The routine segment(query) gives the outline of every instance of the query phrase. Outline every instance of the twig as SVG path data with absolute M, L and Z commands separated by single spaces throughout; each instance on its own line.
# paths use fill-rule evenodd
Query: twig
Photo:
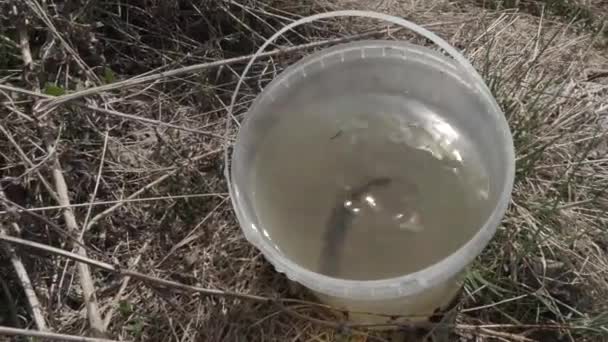
M 480 306 L 471 308 L 462 309 L 461 312 L 464 313 L 471 312 L 479 310 L 481 310 L 496 306 L 503 304 L 521 299 L 526 297 L 530 295 L 524 294 L 522 295 L 510 298 L 493 303 Z
M 54 223 L 45 217 L 29 210 L 14 202 L 5 198 L 0 197 L 0 201 L 4 202 L 4 206 L 6 210 L 1 212 L 0 213 L 5 214 L 16 212 L 21 212 L 26 214 L 43 222 L 60 235 L 70 240 L 74 243 L 86 249 L 88 248 L 83 244 L 75 237 L 58 225 Z
M 224 139 L 224 136 L 217 135 L 211 132 L 172 124 L 158 120 L 141 117 L 135 115 L 124 113 L 114 110 L 107 109 L 83 103 L 78 103 L 77 105 L 82 108 L 88 109 L 102 114 L 111 115 L 156 125 L 169 128 L 215 137 Z M 57 98 L 56 97 L 38 92 L 3 84 L 0 84 L 0 89 L 20 93 L 26 95 L 49 100 Z M 40 112 L 43 109 L 39 109 Z
M 0 335 L 14 336 L 18 336 L 37 337 L 42 338 L 46 340 L 67 341 L 72 342 L 72 341 L 81 342 L 117 342 L 119 341 L 106 339 L 86 337 L 70 335 L 39 331 L 33 330 L 13 328 L 11 327 L 0 326 Z
M 243 27 L 253 35 L 262 40 L 263 41 L 267 39 L 259 33 L 248 25 L 233 14 L 229 9 L 224 6 L 220 6 L 221 9 L 230 17 L 240 25 Z M 272 44 L 276 46 L 278 45 L 274 44 Z
M 278 301 L 284 304 L 303 304 L 318 308 L 331 309 L 343 312 L 343 310 L 333 308 L 328 305 L 297 299 L 273 298 L 262 296 L 206 288 L 184 284 L 151 276 L 135 271 L 128 269 L 123 269 L 105 262 L 97 260 L 61 249 L 43 244 L 11 236 L 4 234 L 0 234 L 0 240 L 27 247 L 45 251 L 53 254 L 62 256 L 88 265 L 93 266 L 124 277 L 128 276 L 146 283 L 167 288 L 171 288 L 187 292 L 194 292 L 212 296 L 227 297 L 250 300 L 266 303 L 272 303 Z M 391 315 L 385 315 L 377 314 L 379 316 L 394 317 Z
M 15 251 L 13 247 L 3 242 L 2 246 L 6 253 L 9 257 L 18 278 L 21 283 L 32 313 L 32 317 L 39 331 L 46 331 L 47 327 L 45 319 L 41 309 L 42 307 L 32 286 L 30 278 L 20 258 Z M 0 234 L 6 234 L 5 228 L 0 225 Z
M 285 304 L 304 304 L 313 307 L 337 311 L 343 314 L 344 310 L 335 308 L 328 305 L 298 299 L 280 298 L 272 298 L 263 296 L 227 291 L 212 289 L 189 285 L 173 281 L 158 278 L 128 269 L 122 269 L 116 266 L 61 249 L 31 241 L 14 237 L 4 234 L 0 234 L 0 240 L 20 245 L 41 250 L 68 258 L 88 265 L 93 266 L 118 275 L 124 277 L 128 276 L 148 284 L 175 289 L 186 292 L 192 292 L 210 296 L 227 297 L 255 301 L 265 303 L 273 303 L 281 308 Z M 400 327 L 404 325 L 398 323 L 389 323 L 385 324 L 342 324 L 341 327 L 356 328 L 381 327 Z M 392 315 L 386 315 L 367 312 L 351 312 L 354 313 L 362 313 L 384 317 L 396 317 Z M 404 317 L 421 317 L 419 316 L 401 316 Z M 311 318 L 311 323 L 316 321 Z M 334 323 L 327 322 L 326 325 Z
M 285 298 L 272 298 L 263 296 L 205 288 L 197 286 L 188 285 L 147 275 L 130 269 L 121 269 L 108 263 L 96 260 L 50 246 L 6 235 L 0 233 L 0 240 L 27 247 L 45 251 L 96 267 L 123 277 L 128 276 L 148 284 L 190 292 L 200 293 L 209 296 L 228 297 L 265 303 L 274 304 L 283 309 L 283 304 L 302 304 L 312 307 L 320 308 L 344 313 L 344 310 L 327 305 L 304 300 Z M 477 330 L 481 328 L 492 329 L 519 329 L 590 330 L 588 327 L 562 324 L 487 324 L 483 325 L 455 324 L 424 322 L 425 327 L 440 325 L 446 327 L 451 327 L 463 330 Z M 339 324 L 335 322 L 317 322 L 318 320 L 299 314 L 301 318 L 327 326 L 337 324 L 341 328 L 399 328 L 411 326 L 400 322 L 373 324 L 353 324 L 349 323 Z M 349 313 L 358 313 L 390 318 L 419 318 L 422 316 L 398 316 L 366 312 L 356 312 L 352 311 Z
M 334 322 L 326 320 L 314 318 L 306 315 L 301 314 L 291 308 L 285 306 L 280 303 L 276 303 L 279 307 L 280 310 L 297 319 L 308 321 L 315 324 L 329 328 L 333 329 L 340 330 L 347 328 L 353 333 L 364 336 L 370 341 L 374 340 L 376 341 L 387 342 L 389 341 L 378 336 L 369 335 L 364 331 L 356 330 L 357 326 L 349 324 L 345 324 L 338 322 Z M 401 329 L 406 329 L 408 328 L 415 329 L 413 324 L 411 327 L 403 326 L 393 324 L 386 326 L 379 326 L 379 328 L 395 327 L 399 327 Z M 366 327 L 361 325 L 359 328 L 364 328 Z M 426 325 L 426 322 L 423 323 Z
M 580 326 L 569 325 L 561 324 L 483 324 L 479 325 L 463 324 L 458 324 L 455 328 L 466 330 L 471 330 L 483 328 L 490 329 L 540 329 L 549 330 L 547 329 L 556 330 L 562 329 L 567 330 L 572 330 L 576 329 L 581 330 L 591 330 L 591 328 Z
M 80 91 L 54 98 L 41 106 L 40 110 L 45 111 L 49 109 L 71 101 L 92 95 L 113 90 L 130 87 L 140 84 L 194 72 L 210 68 L 245 62 L 249 60 L 254 55 L 246 55 L 222 60 L 192 65 L 164 72 L 142 76 L 138 76 L 125 80 L 82 90 Z M 297 51 L 326 45 L 334 43 L 339 43 L 361 38 L 361 34 L 355 36 L 326 40 L 304 44 L 286 48 L 273 50 L 260 54 L 259 57 L 265 57 L 289 53 Z
M 6 97 L 7 101 L 5 102 L 0 103 L 0 104 L 4 105 L 7 109 L 16 114 L 30 123 L 36 121 L 28 115 L 17 109 L 13 99 L 6 92 L 2 91 L 0 91 L 0 93 Z M 1 83 L 4 80 L 0 80 Z
M 265 302 L 272 302 L 274 299 L 266 297 L 219 290 L 203 288 L 201 287 L 183 284 L 150 276 L 139 272 L 128 269 L 124 270 L 107 263 L 89 258 L 85 256 L 35 242 L 14 237 L 4 234 L 0 234 L 0 240 L 24 246 L 41 250 L 58 255 L 92 266 L 123 276 L 128 276 L 148 283 L 165 287 L 173 288 L 188 292 L 197 292 L 202 294 L 251 300 Z M 300 304 L 312 304 L 308 302 L 296 300 L 286 300 L 289 302 L 296 302 Z M 328 307 L 318 303 L 317 306 Z
M 270 29 L 276 32 L 276 27 L 270 24 L 260 16 L 256 14 L 256 12 L 271 16 L 273 15 L 261 9 L 249 7 L 234 1 L 225 1 L 229 4 L 240 8 L 245 11 L 260 22 Z M 305 40 L 309 39 L 296 31 L 293 33 L 298 36 L 298 38 Z M 290 46 L 294 44 L 286 37 L 282 37 Z
M 47 330 L 46 322 L 42 311 L 42 307 L 35 292 L 26 269 L 21 260 L 21 259 L 12 246 L 6 243 L 1 243 L 2 247 L 10 259 L 18 278 L 21 283 L 29 305 L 32 313 L 32 317 L 36 325 L 41 332 Z M 3 189 L 0 187 L 0 199 L 5 201 L 6 197 Z M 0 221 L 0 234 L 6 234 L 8 233 Z M 14 227 L 17 232 L 20 232 L 21 230 L 17 223 L 13 223 Z M 4 206 L 8 205 L 3 201 Z
M 106 154 L 109 135 L 109 130 L 106 130 L 102 151 L 98 172 L 94 189 L 90 202 L 92 203 L 95 201 L 99 186 L 102 174 Z M 83 227 L 87 227 L 88 222 L 93 208 L 93 204 L 89 204 L 83 225 Z M 84 229 L 80 235 L 80 239 L 83 239 Z
M 94 285 L 90 270 L 87 264 L 82 263 L 78 263 L 78 268 L 81 286 L 87 311 L 90 327 L 97 336 L 102 335 L 105 330 L 99 312 Z M 59 204 L 67 207 L 63 211 L 64 220 L 68 231 L 78 235 L 79 229 L 72 209 L 70 206 L 70 202 L 68 194 L 68 188 L 63 176 L 63 172 L 59 159 L 55 158 L 52 172 L 55 181 L 55 185 L 59 198 Z M 87 251 L 81 246 L 76 246 L 79 255 L 86 257 Z M 79 243 L 83 243 L 83 239 L 79 239 Z
M 26 23 L 25 19 L 18 21 L 17 27 L 18 31 L 19 44 L 21 51 L 24 67 L 28 73 L 32 72 L 34 68 L 33 60 L 30 47 L 29 38 L 27 31 Z M 36 91 L 38 91 L 38 85 L 36 82 Z M 20 14 L 15 13 L 16 16 Z
M 143 83 L 155 81 L 161 79 L 194 72 L 210 68 L 240 63 L 248 61 L 255 55 L 253 54 L 210 62 L 192 65 L 164 72 L 142 76 L 138 76 L 125 80 L 95 87 L 57 97 L 45 103 L 40 109 L 44 111 L 65 103 L 88 96 L 108 91 L 134 86 Z M 373 31 L 340 38 L 330 39 L 277 49 L 261 53 L 257 57 L 266 57 L 291 53 L 301 50 L 324 46 L 331 44 L 341 43 L 373 36 L 384 33 L 393 33 L 402 29 L 398 28 Z M 452 22 L 443 22 L 431 23 L 423 26 L 427 28 L 438 26 L 456 24 L 460 24 L 469 20 L 460 20 Z
M 111 303 L 107 313 L 106 314 L 104 320 L 104 326 L 107 330 L 111 322 L 115 307 L 117 306 L 130 280 L 130 276 L 125 276 L 122 281 L 121 285 L 118 292 Z M 150 240 L 147 240 L 144 244 L 140 249 L 135 260 L 132 265 L 130 265 L 131 268 L 135 268 L 141 259 L 141 257 L 147 248 L 149 244 Z
M 54 190 L 51 186 L 49 182 L 44 177 L 37 168 L 37 167 L 28 157 L 23 150 L 15 140 L 11 133 L 7 130 L 0 123 L 0 130 L 12 144 L 19 154 L 21 158 L 30 168 L 30 170 L 35 170 L 38 177 L 47 190 L 54 199 L 58 200 L 58 197 Z
M 21 259 L 13 247 L 6 243 L 2 243 L 2 247 L 11 260 L 11 262 L 23 289 L 26 298 L 32 312 L 32 317 L 39 331 L 47 331 L 46 321 L 42 312 L 42 306 L 39 301 L 29 276 Z M 6 234 L 6 230 L 0 223 L 0 234 Z
M 28 274 L 20 258 L 15 251 L 13 247 L 7 244 L 3 244 L 3 248 L 9 256 L 14 269 L 22 285 L 32 313 L 32 317 L 36 325 L 41 332 L 47 330 L 46 322 L 41 310 L 42 307 L 35 293 Z M 33 62 L 29 45 L 29 39 L 24 21 L 18 22 L 18 36 L 21 49 L 24 66 L 26 73 L 31 73 L 33 69 Z M 25 162 L 29 160 L 23 151 L 19 148 L 17 143 L 13 139 L 11 134 L 0 125 L 2 131 L 17 148 Z M 6 197 L 3 190 L 0 187 L 0 200 L 5 204 Z M 50 189 L 49 185 L 39 172 L 38 174 L 41 180 Z M 0 234 L 5 234 L 5 229 L 0 223 Z M 16 223 L 14 227 L 19 228 Z
M 590 82 L 600 78 L 608 77 L 608 70 L 593 70 L 594 73 L 588 76 L 587 78 L 587 82 Z
M 497 331 L 486 328 L 479 328 L 480 333 L 486 334 L 492 337 L 500 337 L 508 339 L 512 341 L 527 342 L 533 342 L 538 341 L 521 335 L 510 333 Z
M 41 21 L 47 26 L 48 31 L 52 33 L 59 41 L 65 50 L 67 51 L 90 80 L 101 84 L 101 80 L 97 76 L 91 69 L 82 59 L 79 55 L 66 40 L 57 29 L 52 20 L 46 11 L 37 0 L 26 0 L 25 2 L 32 12 L 36 14 Z M 31 60 L 31 53 L 30 58 Z
M 219 135 L 212 132 L 200 130 L 198 129 L 175 125 L 158 120 L 141 117 L 134 115 L 120 112 L 91 105 L 85 104 L 78 104 L 79 106 L 98 112 L 106 114 L 125 118 L 143 122 L 180 130 L 192 133 L 195 133 L 212 137 L 224 139 L 227 137 Z
M 48 118 L 43 122 L 39 122 L 39 129 L 44 141 L 45 147 L 48 154 L 53 154 L 52 158 L 53 162 L 52 169 L 56 192 L 58 197 L 59 205 L 68 206 L 63 212 L 64 219 L 69 232 L 77 234 L 79 231 L 74 214 L 70 205 L 68 193 L 68 188 L 63 175 L 63 170 L 57 154 L 54 154 L 54 150 L 53 141 L 49 138 L 52 136 L 53 124 Z M 103 325 L 99 313 L 92 277 L 88 265 L 83 263 L 79 263 L 78 267 L 81 285 L 90 325 L 92 332 L 98 336 L 104 333 Z M 31 53 L 29 48 L 27 28 L 24 23 L 18 27 L 18 34 L 20 39 L 22 56 L 24 65 L 30 69 L 33 64 Z M 78 245 L 77 250 L 79 254 L 86 257 L 86 249 Z M 33 87 L 38 91 L 38 81 L 36 76 Z M 38 5 L 35 1 L 33 4 Z
M 101 158 L 95 185 L 93 193 L 91 197 L 91 202 L 95 201 L 101 178 L 107 149 L 107 145 L 109 136 L 109 130 L 106 130 Z M 87 226 L 87 223 L 90 217 L 93 205 L 89 205 L 85 218 L 84 222 L 82 226 L 83 228 Z M 66 272 L 69 266 L 69 260 L 67 260 L 62 272 L 59 288 L 61 288 L 64 278 Z M 77 240 L 79 242 L 83 241 L 85 231 L 86 230 L 82 229 L 79 236 Z M 103 325 L 104 331 L 107 329 L 107 325 Z M 58 295 L 61 293 L 58 291 Z
M 178 172 L 183 166 L 187 165 L 187 162 L 153 181 L 127 197 L 126 200 L 132 199 L 138 196 L 149 189 L 165 180 Z M 104 217 L 106 216 L 126 203 L 125 201 L 121 201 L 93 217 L 85 229 L 85 231 L 90 229 L 95 224 Z M 187 161 L 195 161 L 212 155 L 218 153 L 222 151 L 222 149 L 218 149 L 206 153 L 196 157 Z
M 194 239 L 198 238 L 199 236 L 198 234 L 194 235 L 194 232 L 206 222 L 215 212 L 218 209 L 225 203 L 226 199 L 220 201 L 197 225 L 186 235 L 186 237 L 181 240 L 177 243 L 172 246 L 172 247 L 163 257 L 156 265 L 155 267 L 159 267 L 162 264 L 174 253 L 179 249 Z
M 91 205 L 95 206 L 116 204 L 124 202 L 125 203 L 154 201 L 167 200 L 186 199 L 193 198 L 216 197 L 225 198 L 229 193 L 207 193 L 205 194 L 195 194 L 173 195 L 150 197 L 126 199 L 79 203 L 71 204 L 69 207 L 74 208 L 83 207 Z M 67 208 L 68 206 L 55 205 L 57 206 L 51 206 L 28 208 L 24 208 L 22 207 L 14 209 L 14 212 L 29 212 L 31 213 L 40 211 L 55 210 Z M 0 211 L 0 215 L 7 214 L 7 211 Z
M 53 96 L 41 93 L 39 90 L 35 91 L 30 90 L 5 84 L 0 84 L 0 88 L 1 90 L 10 91 L 39 98 L 43 98 L 50 99 L 54 98 Z
M 555 209 L 562 210 L 567 209 L 579 206 L 590 203 L 592 203 L 598 199 L 594 198 L 593 199 L 589 199 L 578 201 L 567 203 L 557 206 L 557 208 Z
M 31 167 L 20 174 L 19 178 L 23 178 L 33 171 L 35 171 L 47 162 L 52 156 L 56 151 L 58 145 L 61 139 L 61 130 L 62 132 L 61 126 L 58 132 L 57 137 L 54 144 L 53 153 L 47 153 L 47 155 L 39 162 L 35 165 L 31 166 Z

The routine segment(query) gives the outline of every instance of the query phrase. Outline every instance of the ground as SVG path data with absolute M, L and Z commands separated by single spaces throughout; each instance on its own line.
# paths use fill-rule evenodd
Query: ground
M 604 26 L 608 8 L 604 0 L 463 0 L 297 1 L 283 0 L 134 0 L 130 1 L 40 0 L 0 0 L 0 177 L 2 181 L 0 228 L 6 234 L 76 253 L 108 264 L 86 266 L 53 252 L 6 242 L 0 246 L 0 326 L 74 335 L 136 341 L 402 341 L 409 327 L 397 326 L 390 332 L 378 332 L 343 324 L 344 314 L 314 305 L 309 294 L 274 271 L 241 234 L 230 206 L 224 174 L 223 149 L 234 140 L 235 130 L 226 125 L 228 103 L 247 59 L 227 60 L 250 54 L 280 27 L 300 17 L 332 9 L 365 8 L 397 15 L 424 25 L 464 52 L 483 76 L 509 120 L 517 151 L 517 173 L 511 205 L 495 237 L 467 274 L 452 338 L 457 341 L 608 341 L 608 195 L 608 138 L 608 32 Z M 286 66 L 315 49 L 348 39 L 378 37 L 427 42 L 376 22 L 346 19 L 317 22 L 291 32 L 268 48 L 273 52 L 256 62 L 237 98 L 234 114 L 239 121 L 259 90 Z M 126 278 L 115 271 L 130 269 L 174 283 L 159 284 L 134 274 Z

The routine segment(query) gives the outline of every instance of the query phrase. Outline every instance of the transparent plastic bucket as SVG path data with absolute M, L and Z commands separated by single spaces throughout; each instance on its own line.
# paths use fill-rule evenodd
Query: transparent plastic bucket
M 296 21 L 278 32 L 261 47 L 258 54 L 279 35 L 298 25 L 318 19 L 340 16 L 356 16 L 382 19 L 411 29 L 432 41 L 444 50 L 450 57 L 428 48 L 397 41 L 372 40 L 343 44 L 314 53 L 289 67 L 267 86 L 251 106 L 240 128 L 227 171 L 232 202 L 240 225 L 246 237 L 278 271 L 316 293 L 323 302 L 351 311 L 426 318 L 448 304 L 460 289 L 463 271 L 491 240 L 509 203 L 514 177 L 514 151 L 510 130 L 503 114 L 480 76 L 465 58 L 441 39 L 424 29 L 402 19 L 377 13 L 358 11 L 339 11 L 321 14 Z M 289 96 L 293 96 L 293 105 L 301 107 L 321 96 L 330 97 L 351 88 L 363 91 L 369 88 L 376 92 L 406 92 L 412 96 L 423 97 L 437 105 L 451 108 L 452 119 L 476 147 L 489 176 L 491 209 L 487 213 L 484 224 L 480 225 L 472 237 L 449 256 L 416 272 L 386 279 L 363 281 L 334 278 L 304 268 L 283 254 L 264 233 L 264 228 L 257 218 L 253 196 L 252 172 L 257 151 L 263 141 L 270 126 L 282 117 L 291 113 Z M 383 322 L 387 316 L 356 314 L 349 317 L 354 320 L 368 322 Z M 355 72 L 349 72 L 345 65 L 362 68 Z M 241 82 L 239 82 L 230 108 L 231 112 Z M 247 73 L 253 63 L 252 59 L 242 75 Z M 302 113 L 301 108 L 292 112 Z M 352 78 L 361 77 L 358 82 Z

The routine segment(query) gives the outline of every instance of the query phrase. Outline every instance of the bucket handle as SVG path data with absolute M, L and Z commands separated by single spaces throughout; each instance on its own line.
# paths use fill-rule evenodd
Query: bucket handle
M 413 31 L 431 41 L 443 50 L 456 61 L 465 69 L 466 73 L 474 77 L 481 88 L 480 90 L 490 96 L 491 93 L 475 69 L 465 57 L 447 42 L 432 32 L 414 23 L 399 17 L 377 12 L 358 10 L 341 10 L 316 14 L 299 19 L 283 27 L 263 43 L 251 58 L 240 76 L 232 95 L 230 104 L 227 109 L 229 116 L 227 126 L 233 117 L 233 110 L 241 86 L 250 69 L 255 61 L 271 43 L 286 32 L 304 24 L 323 19 L 342 17 L 363 17 L 382 20 L 402 27 Z M 497 105 L 493 103 L 497 110 L 500 111 Z

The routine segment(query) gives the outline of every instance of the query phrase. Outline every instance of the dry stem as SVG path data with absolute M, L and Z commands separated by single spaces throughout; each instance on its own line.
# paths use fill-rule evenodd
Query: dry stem
M 93 205 L 91 206 L 108 205 L 141 202 L 151 202 L 163 200 L 170 200 L 183 199 L 219 197 L 220 198 L 225 199 L 228 193 L 204 193 L 202 194 L 188 194 L 180 195 L 158 196 L 139 198 L 130 198 L 115 200 L 101 201 L 78 203 L 71 204 L 69 207 L 74 208 L 83 207 Z M 24 212 L 32 213 L 42 211 L 64 209 L 69 206 L 54 205 L 56 206 L 51 206 L 28 208 L 15 208 L 11 210 L 19 213 Z M 7 214 L 7 211 L 0 211 L 0 214 Z
M 26 269 L 13 247 L 3 242 L 2 246 L 6 253 L 9 257 L 18 278 L 21 283 L 29 305 L 32 313 L 32 317 L 39 331 L 46 331 L 47 327 L 43 312 L 42 311 L 42 307 L 35 292 Z M 6 230 L 0 223 L 0 234 L 6 234 Z
M 521 335 L 510 333 L 497 331 L 485 328 L 479 328 L 480 333 L 492 337 L 504 338 L 510 341 L 527 342 L 532 342 L 537 341 Z
M 192 65 L 168 71 L 142 76 L 135 77 L 122 81 L 90 88 L 51 99 L 40 108 L 41 111 L 45 111 L 56 106 L 88 96 L 113 90 L 120 89 L 175 76 L 192 73 L 206 69 L 245 62 L 251 59 L 256 54 L 242 56 L 216 61 Z M 257 58 L 268 57 L 295 52 L 301 50 L 308 49 L 370 37 L 380 34 L 394 34 L 402 29 L 385 29 L 333 39 L 324 40 L 283 48 L 276 49 L 266 52 L 260 53 Z M 427 28 L 438 26 L 457 24 L 463 24 L 462 20 L 451 22 L 438 22 L 425 25 L 421 25 Z
M 51 132 L 53 125 L 47 117 L 46 122 L 40 122 L 39 128 L 43 136 L 46 150 L 49 155 L 53 155 L 53 162 L 52 171 L 59 204 L 66 207 L 63 211 L 64 220 L 68 229 L 72 234 L 77 235 L 79 231 L 74 214 L 70 206 L 70 202 L 68 194 L 68 188 L 63 175 L 63 171 L 58 156 L 54 152 L 53 142 L 49 138 L 53 132 Z M 93 281 L 88 265 L 79 262 L 78 267 L 81 285 L 86 306 L 90 325 L 94 334 L 99 335 L 103 334 L 104 328 L 98 308 Z M 26 24 L 19 26 L 18 34 L 20 39 L 22 56 L 24 64 L 31 73 L 33 62 L 31 52 L 29 46 L 29 41 Z M 78 246 L 77 250 L 80 255 L 86 257 L 86 251 L 82 246 Z M 39 91 L 37 77 L 35 77 L 34 85 L 35 91 Z M 82 238 L 78 241 L 82 243 Z
M 6 137 L 12 145 L 17 151 L 22 160 L 30 167 L 30 170 L 35 170 L 38 177 L 52 197 L 58 200 L 58 197 L 54 190 L 44 176 L 40 172 L 34 164 L 28 157 L 23 150 L 15 140 L 11 133 L 7 130 L 0 123 L 0 130 Z
M 100 314 L 95 293 L 95 289 L 89 266 L 83 263 L 77 265 L 80 278 L 80 281 L 87 310 L 90 326 L 95 335 L 102 335 L 105 330 Z M 80 231 L 73 212 L 68 195 L 68 189 L 59 160 L 56 157 L 54 161 L 53 174 L 56 189 L 59 197 L 59 205 L 66 206 L 63 210 L 63 214 L 66 226 L 72 234 L 77 235 Z M 77 246 L 76 248 L 79 255 L 86 257 L 87 255 L 86 250 L 81 246 Z M 83 243 L 82 237 L 78 242 Z M 47 149 L 50 148 L 47 144 Z
M 142 122 L 179 130 L 224 139 L 225 137 L 211 132 L 200 130 L 199 129 L 176 125 L 161 121 L 138 116 L 109 109 L 101 108 L 90 104 L 78 103 L 79 107 L 87 109 L 104 114 L 120 117 Z M 32 91 L 8 85 L 0 84 L 0 88 L 1 90 L 17 92 L 26 95 L 49 100 L 55 99 L 55 97 L 41 93 L 38 91 Z M 39 111 L 43 111 L 43 109 L 39 107 Z M 33 163 L 30 167 L 34 167 Z
M 104 320 L 104 327 L 107 329 L 111 322 L 114 313 L 114 309 L 118 304 L 121 299 L 124 292 L 130 280 L 130 276 L 125 276 L 122 281 L 121 285 L 118 292 L 111 303 L 107 313 L 106 314 Z M 142 255 L 145 251 L 149 244 L 150 240 L 147 240 L 144 244 L 138 253 L 136 258 L 130 267 L 132 268 L 136 267 L 140 260 Z
M 54 247 L 10 236 L 4 234 L 0 234 L 0 240 L 33 248 L 42 250 L 74 260 L 80 263 L 100 268 L 104 270 L 124 276 L 128 276 L 151 284 L 174 288 L 189 292 L 198 292 L 203 294 L 252 300 L 266 302 L 270 302 L 274 299 L 266 297 L 219 290 L 210 289 L 183 284 L 177 282 L 161 279 L 144 274 L 136 271 L 128 270 L 124 270 L 107 263 L 89 258 L 80 254 L 73 253 Z M 315 303 L 297 300 L 285 300 L 286 302 L 303 304 L 313 304 Z M 320 304 L 315 305 L 327 308 L 327 306 Z
M 185 163 L 160 177 L 141 188 L 137 191 L 130 195 L 123 201 L 117 203 L 111 207 L 98 214 L 92 218 L 85 229 L 85 231 L 88 230 L 96 224 L 101 219 L 120 207 L 125 204 L 127 200 L 133 199 L 154 186 L 162 182 L 175 174 L 184 166 L 188 164 L 188 162 L 206 158 L 222 151 L 221 149 L 217 149 L 203 154 L 193 158 L 189 160 Z
M 333 328 L 407 328 L 408 324 L 396 323 L 362 324 L 342 323 L 313 318 L 300 314 L 283 304 L 303 304 L 307 306 L 333 310 L 341 313 L 345 311 L 330 306 L 304 300 L 283 298 L 273 298 L 236 292 L 205 288 L 198 286 L 194 286 L 150 276 L 133 270 L 123 269 L 105 262 L 93 259 L 50 246 L 6 235 L 0 233 L 0 240 L 23 246 L 40 250 L 65 257 L 78 262 L 87 264 L 124 277 L 130 277 L 152 285 L 175 289 L 187 292 L 193 292 L 210 296 L 227 297 L 254 301 L 258 302 L 274 304 L 283 311 L 297 318 L 305 319 L 314 323 Z M 448 326 L 464 330 L 473 330 L 499 328 L 510 329 L 578 329 L 579 327 L 563 324 L 488 324 L 484 325 L 452 324 L 425 322 L 415 323 L 416 327 Z M 385 315 L 368 312 L 350 312 L 394 318 L 414 318 L 417 316 L 403 316 Z
M 47 332 L 31 330 L 14 328 L 10 327 L 0 326 L 0 335 L 15 336 L 37 337 L 46 340 L 84 342 L 117 342 L 119 341 L 106 339 L 77 336 L 62 334 Z

